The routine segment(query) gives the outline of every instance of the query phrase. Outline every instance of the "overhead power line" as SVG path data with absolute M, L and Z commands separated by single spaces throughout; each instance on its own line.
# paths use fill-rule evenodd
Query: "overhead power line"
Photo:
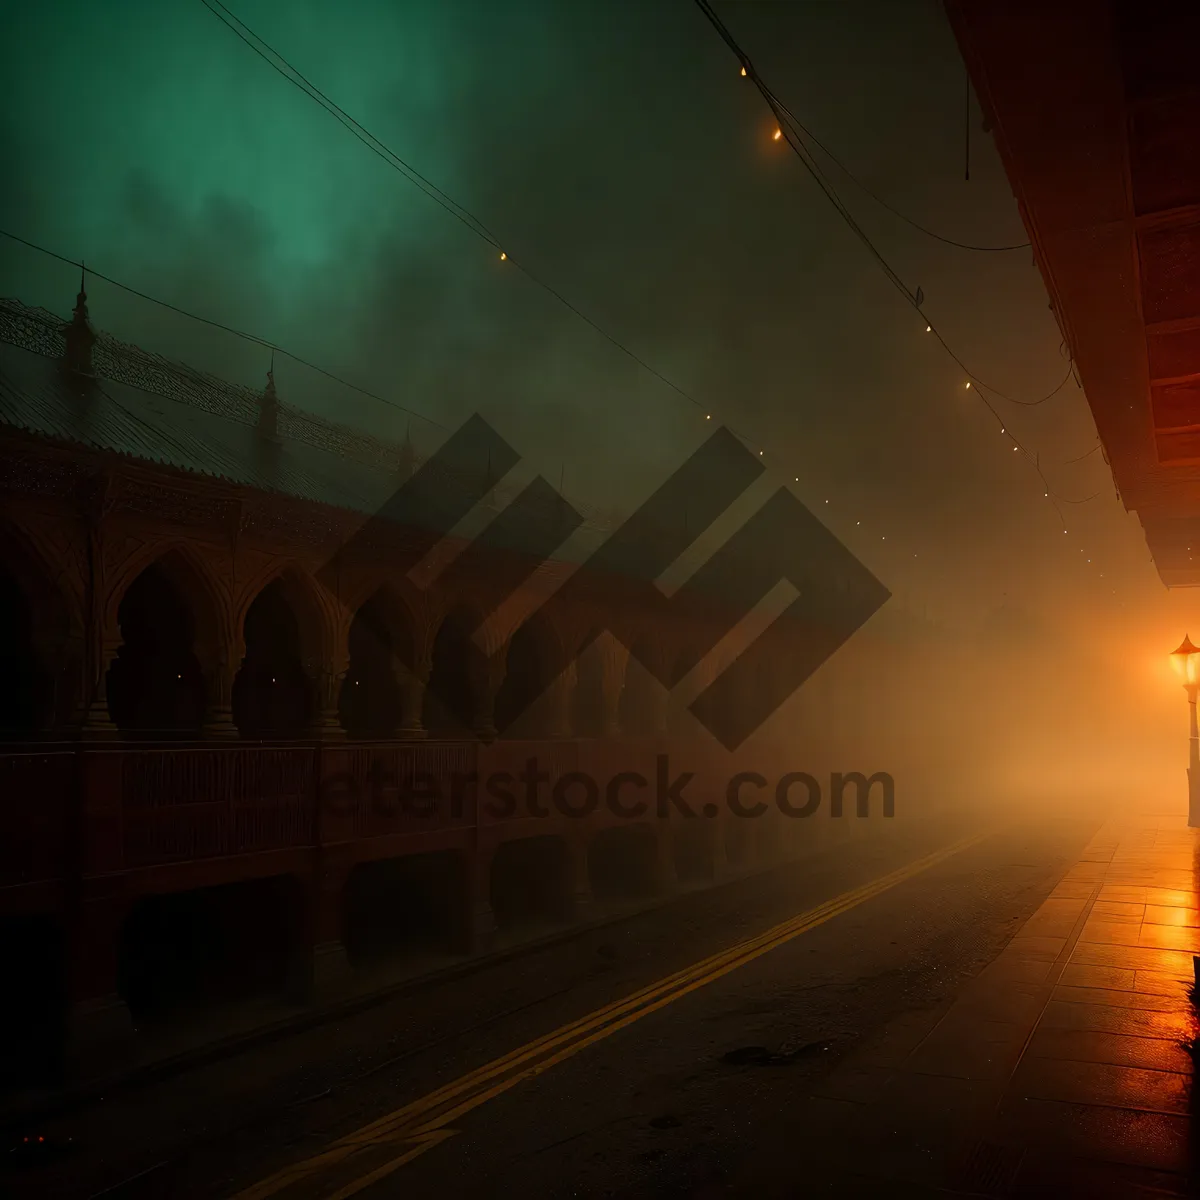
M 278 73 L 333 116 L 359 140 L 470 230 L 500 253 L 501 259 L 519 271 L 636 364 L 700 411 L 707 411 L 706 405 L 660 371 L 589 316 L 558 290 L 509 253 L 504 242 L 468 209 L 440 189 L 339 106 L 303 75 L 282 55 L 219 0 L 199 0 L 203 5 L 252 50 Z
M 0 229 L 1 236 L 63 263 L 74 267 L 123 291 L 189 319 L 224 332 L 283 356 L 357 393 L 394 408 L 449 433 L 449 428 L 432 417 L 359 386 L 262 336 L 242 330 L 192 312 L 133 287 L 69 257 L 65 256 L 4 229 Z
M 205 7 L 273 69 L 338 120 L 364 144 L 499 253 L 502 260 L 510 263 L 623 353 L 711 420 L 711 407 L 697 399 L 598 324 L 559 291 L 508 254 L 501 239 L 471 211 L 444 192 L 340 107 L 220 0 L 201 0 Z M 743 73 L 750 75 L 782 127 L 790 122 L 794 129 L 789 143 L 833 205 L 876 260 L 892 284 L 924 319 L 920 291 L 913 293 L 858 224 L 798 139 L 801 133 L 820 144 L 754 72 L 749 60 L 706 0 L 696 2 L 743 65 Z M 968 367 L 926 317 L 926 328 L 972 382 L 1011 404 L 1037 406 L 1056 396 L 1071 376 L 1071 369 L 1051 392 L 1035 401 L 1017 399 L 982 381 Z M 1022 445 L 1014 444 L 1034 465 L 1050 497 L 1054 493 L 1035 456 Z M 727 426 L 752 449 L 760 440 L 747 436 L 726 422 Z M 985 396 L 980 397 L 1004 432 L 1002 420 Z M 851 174 L 824 146 L 820 147 L 847 175 Z M 1067 504 L 1087 501 L 1073 501 L 1060 497 Z
M 1024 454 L 1037 473 L 1061 520 L 1062 516 L 1056 502 L 1087 503 L 1093 496 L 1075 501 L 1057 495 L 1043 471 L 1037 456 L 1008 433 L 1005 423 L 985 393 L 1021 406 L 1035 406 L 1045 403 L 1060 392 L 1072 375 L 1072 365 L 1057 386 L 1038 400 L 1021 400 L 1010 396 L 973 373 L 923 311 L 921 289 L 911 290 L 850 212 L 819 165 L 807 150 L 800 132 L 803 128 L 758 72 L 747 54 L 725 25 L 708 0 L 695 0 L 696 5 L 740 63 L 742 74 L 754 84 L 777 122 L 776 140 L 785 140 L 834 209 L 876 262 L 890 283 L 926 323 L 926 332 L 931 333 L 968 378 L 967 389 L 974 384 L 981 401 L 999 424 L 1001 433 L 1010 438 L 1014 449 Z
M 943 235 L 911 218 L 886 201 L 856 175 L 806 126 L 797 119 L 781 101 L 779 110 L 786 114 L 798 133 L 819 149 L 850 181 L 878 205 L 897 218 L 923 234 L 937 241 L 959 249 L 978 252 L 1006 252 L 1031 248 L 1029 242 L 992 246 L 967 243 Z
M 712 419 L 712 411 L 600 326 L 554 288 L 509 256 L 501 241 L 486 224 L 394 152 L 324 94 L 218 0 L 201 0 L 206 8 L 273 69 L 327 111 L 368 148 L 483 241 L 499 252 L 499 258 L 522 272 L 641 367 Z M 185 310 L 93 270 L 95 276 L 138 297 L 192 319 L 274 351 L 354 391 L 406 413 L 445 431 L 446 426 L 426 415 L 352 383 L 259 335 L 252 334 Z M 854 221 L 817 166 L 789 136 L 788 141 L 845 220 L 853 227 L 895 286 L 920 314 L 920 289 L 914 296 Z M 755 82 L 779 120 L 781 129 L 791 120 L 797 130 L 803 128 L 756 78 Z M 1 229 L 0 234 L 75 267 L 82 264 Z M 767 456 L 759 440 L 725 425 L 765 461 L 775 460 L 775 455 Z M 938 333 L 938 340 L 973 381 L 973 377 Z M 1037 466 L 1037 458 L 1017 443 L 1019 449 Z M 999 417 L 985 397 L 980 396 L 999 422 Z M 745 62 L 745 58 L 730 39 L 733 50 Z M 712 6 L 700 3 L 707 16 Z M 927 331 L 936 332 L 927 321 Z

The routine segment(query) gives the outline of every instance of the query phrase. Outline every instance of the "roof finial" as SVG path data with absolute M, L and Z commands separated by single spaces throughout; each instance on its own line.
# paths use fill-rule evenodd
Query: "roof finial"
M 278 417 L 280 406 L 274 376 L 274 349 L 272 346 L 270 364 L 266 378 L 266 384 L 259 403 L 258 431 L 271 441 L 278 441 Z
M 71 374 L 89 379 L 94 376 L 92 350 L 97 337 L 90 326 L 86 290 L 86 268 L 82 261 L 80 286 L 71 320 L 62 327 L 65 340 L 64 367 Z
M 87 321 L 88 317 L 86 286 L 86 264 L 81 260 L 81 273 L 79 290 L 73 315 L 77 323 Z

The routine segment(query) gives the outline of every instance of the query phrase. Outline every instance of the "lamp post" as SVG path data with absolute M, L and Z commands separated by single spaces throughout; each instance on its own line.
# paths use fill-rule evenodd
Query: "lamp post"
M 1189 758 L 1188 773 L 1189 795 L 1189 827 L 1200 827 L 1200 728 L 1197 721 L 1197 696 L 1200 691 L 1200 649 L 1190 642 L 1190 637 L 1185 636 L 1183 642 L 1171 655 L 1172 663 L 1183 684 L 1189 703 Z

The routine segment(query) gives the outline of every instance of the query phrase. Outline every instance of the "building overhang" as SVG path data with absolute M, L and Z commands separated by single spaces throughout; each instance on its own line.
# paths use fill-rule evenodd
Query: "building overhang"
M 1200 4 L 1101 0 L 945 0 L 949 18 L 994 136 L 1122 499 L 1140 518 L 1161 577 L 1168 586 L 1200 586 L 1200 552 L 1192 563 L 1193 528 L 1200 532 L 1200 67 Z

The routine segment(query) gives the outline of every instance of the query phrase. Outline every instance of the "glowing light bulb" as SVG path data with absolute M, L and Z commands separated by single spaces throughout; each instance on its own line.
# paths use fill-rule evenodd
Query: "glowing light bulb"
M 1019 447 L 1015 445 L 1012 448 L 1015 453 L 1017 451 Z
M 500 254 L 500 261 L 507 261 L 507 253 L 502 251 Z
M 711 414 L 706 414 L 705 420 L 711 420 Z
M 745 66 L 741 66 L 740 74 L 743 78 L 747 76 L 747 70 Z
M 970 381 L 967 381 L 965 385 L 965 389 L 969 390 L 972 386 Z
M 931 325 L 927 324 L 926 329 L 926 333 L 932 332 L 932 328 Z
M 782 130 L 777 127 L 772 136 L 773 140 L 777 141 L 782 138 Z

